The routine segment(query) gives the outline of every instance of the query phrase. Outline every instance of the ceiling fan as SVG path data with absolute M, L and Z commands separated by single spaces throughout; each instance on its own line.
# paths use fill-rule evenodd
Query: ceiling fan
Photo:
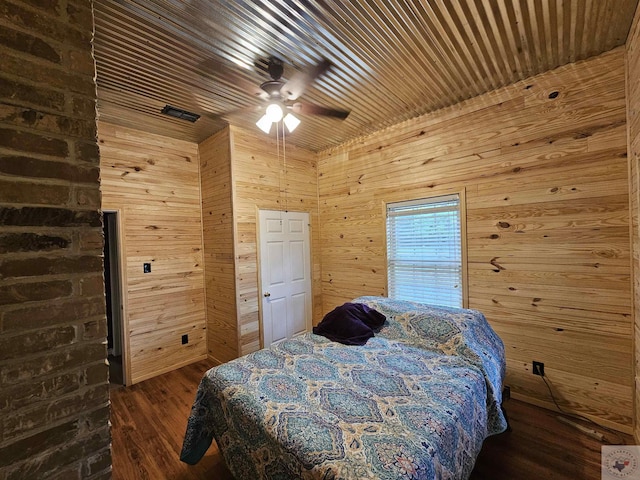
M 271 57 L 266 61 L 266 65 L 256 62 L 255 66 L 259 69 L 266 71 L 269 75 L 269 79 L 260 84 L 260 90 L 254 87 L 249 89 L 267 102 L 265 113 L 256 124 L 262 130 L 266 133 L 270 131 L 272 124 L 282 121 L 291 133 L 301 121 L 292 114 L 316 115 L 341 119 L 345 119 L 351 111 L 330 108 L 297 100 L 310 84 L 327 71 L 331 66 L 331 62 L 324 60 L 310 68 L 296 72 L 286 81 L 282 79 L 284 68 L 283 61 L 276 57 Z M 255 110 L 255 106 L 219 115 L 224 118 L 241 111 Z

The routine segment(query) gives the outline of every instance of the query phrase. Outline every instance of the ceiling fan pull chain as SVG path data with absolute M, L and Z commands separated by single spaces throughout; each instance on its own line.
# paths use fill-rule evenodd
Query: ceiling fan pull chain
M 282 128 L 282 138 L 283 152 L 284 174 L 284 190 L 285 198 L 284 196 L 285 204 L 285 212 L 288 212 L 288 202 L 287 179 L 287 171 L 286 150 L 285 129 L 284 122 L 281 122 Z
M 282 180 L 282 175 L 280 171 L 280 133 L 277 122 L 276 125 L 276 144 L 277 162 L 279 174 L 278 173 L 279 191 L 279 201 L 282 202 L 282 195 L 283 191 Z M 286 183 L 285 184 L 286 189 Z

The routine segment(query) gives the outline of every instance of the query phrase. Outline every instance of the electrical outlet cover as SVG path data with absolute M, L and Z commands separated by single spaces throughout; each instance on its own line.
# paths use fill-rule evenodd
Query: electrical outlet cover
M 533 361 L 532 366 L 533 374 L 535 375 L 544 376 L 544 364 L 543 362 Z

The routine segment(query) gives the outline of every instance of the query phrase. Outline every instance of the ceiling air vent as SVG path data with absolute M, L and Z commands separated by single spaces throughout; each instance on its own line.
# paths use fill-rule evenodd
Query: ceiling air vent
M 177 118 L 193 122 L 197 121 L 200 117 L 200 115 L 181 109 L 167 105 L 161 110 L 161 113 Z

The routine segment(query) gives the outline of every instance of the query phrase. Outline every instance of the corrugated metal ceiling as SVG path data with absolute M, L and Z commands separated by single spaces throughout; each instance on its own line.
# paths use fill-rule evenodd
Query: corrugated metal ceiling
M 639 0 L 475 0 L 311 1 L 292 0 L 220 1 L 194 0 L 95 0 L 95 45 L 100 119 L 198 143 L 225 126 L 225 121 L 252 129 L 261 113 L 246 107 L 263 107 L 264 101 L 255 94 L 261 82 L 267 80 L 266 60 L 273 55 L 285 61 L 284 80 L 327 59 L 333 66 L 308 87 L 300 99 L 318 105 L 352 111 L 347 120 L 301 115 L 302 123 L 287 141 L 316 152 L 358 136 L 461 101 L 567 63 L 594 56 L 624 44 Z M 166 103 L 203 115 L 195 124 L 162 116 L 159 111 Z

